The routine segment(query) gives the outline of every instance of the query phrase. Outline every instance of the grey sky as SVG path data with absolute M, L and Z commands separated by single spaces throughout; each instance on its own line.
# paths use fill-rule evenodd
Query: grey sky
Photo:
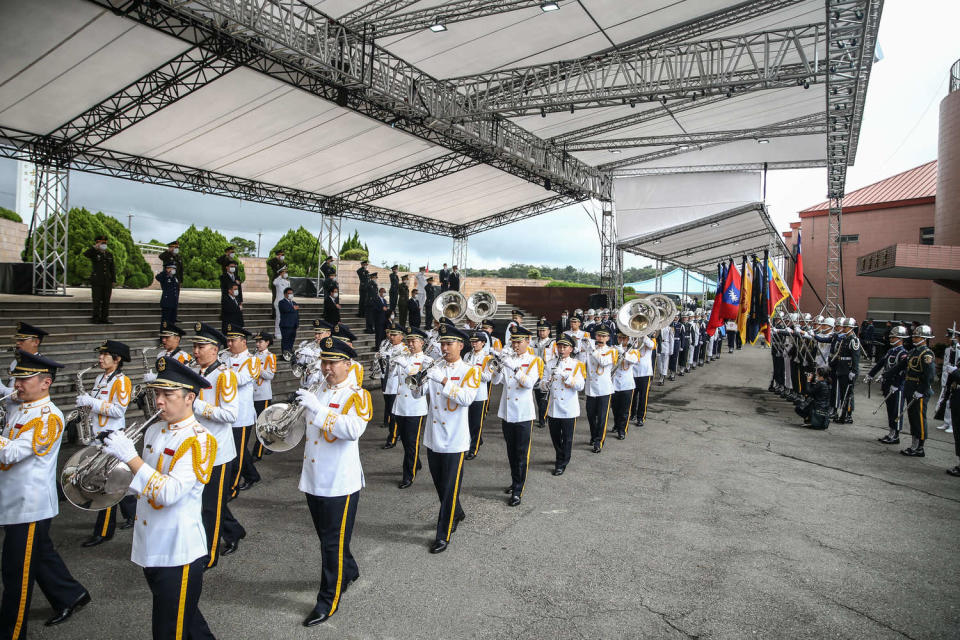
M 949 67 L 960 55 L 954 26 L 960 23 L 960 3 L 955 0 L 886 0 L 879 40 L 885 58 L 873 67 L 856 164 L 848 173 L 848 190 L 855 189 L 936 158 L 938 105 L 947 92 Z M 136 240 L 175 238 L 190 223 L 210 226 L 230 237 L 240 235 L 256 241 L 258 230 L 263 232 L 260 255 L 264 255 L 287 229 L 301 224 L 316 233 L 319 220 L 315 214 L 74 172 L 71 176 L 70 205 L 103 211 L 127 222 L 127 214 L 133 213 L 132 230 Z M 516 262 L 575 266 L 589 270 L 598 270 L 600 255 L 596 229 L 581 205 L 472 236 L 469 242 L 469 267 L 494 267 Z M 370 224 L 344 221 L 343 233 L 358 229 L 362 240 L 368 244 L 374 264 L 404 262 L 435 267 L 450 259 L 451 239 Z M 778 228 L 785 229 L 800 209 L 825 199 L 826 174 L 824 169 L 771 172 L 768 182 L 767 201 Z M 14 208 L 15 169 L 13 161 L 0 159 L 0 206 Z M 628 255 L 625 266 L 640 266 L 647 261 Z

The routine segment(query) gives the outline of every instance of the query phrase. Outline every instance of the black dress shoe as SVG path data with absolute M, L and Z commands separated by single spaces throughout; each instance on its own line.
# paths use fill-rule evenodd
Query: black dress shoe
M 384 444 L 382 448 L 385 449 L 391 449 L 397 446 L 395 442 L 393 443 L 388 442 Z
M 58 612 L 47 620 L 46 619 L 45 626 L 53 626 L 61 623 L 67 620 L 76 612 L 91 602 L 91 597 L 89 593 L 85 591 L 72 605 Z
M 597 454 L 601 452 L 601 447 L 599 443 L 595 443 L 593 446 L 592 452 Z
M 455 516 L 454 520 L 452 525 L 451 532 L 456 532 L 457 529 L 460 522 L 462 522 L 465 518 L 465 514 L 461 514 L 459 517 Z
M 557 467 L 552 471 L 552 475 L 557 476 L 559 476 L 563 474 L 565 470 L 565 467 Z
M 135 524 L 135 519 L 126 519 L 122 524 L 118 525 L 118 529 L 124 530 L 133 528 Z
M 618 440 L 624 440 L 625 438 L 625 433 L 623 432 L 617 432 L 617 436 L 616 436 Z
M 513 488 L 512 485 L 505 488 L 504 487 L 503 493 L 506 494 L 510 494 L 513 492 Z
M 946 473 L 952 476 L 956 477 L 960 477 L 960 465 L 959 465 L 952 468 L 946 470 Z
M 345 582 L 342 586 L 341 591 L 341 595 L 345 594 L 352 583 L 356 582 L 359 578 L 359 575 L 350 580 Z
M 900 438 L 891 438 L 888 434 L 878 439 L 878 441 L 884 444 L 900 444 Z
M 508 506 L 513 507 L 517 506 L 521 504 L 521 500 L 520 496 L 511 496 L 511 497 L 508 501 Z
M 237 489 L 239 491 L 245 491 L 251 488 L 258 481 L 251 481 L 243 480 L 238 484 Z
M 311 627 L 322 623 L 329 619 L 331 615 L 325 612 L 322 613 L 314 610 L 303 620 L 303 626 L 307 627 Z
M 637 419 L 636 422 L 636 426 L 641 427 L 645 426 L 643 420 L 639 419 Z
M 538 428 L 545 428 L 545 423 L 541 422 L 540 421 L 537 425 Z
M 448 543 L 443 540 L 436 540 L 431 546 L 429 550 L 430 554 L 437 554 L 441 553 L 447 549 Z
M 106 537 L 98 535 L 94 535 L 89 538 L 82 543 L 82 547 L 92 547 L 97 546 L 106 542 L 112 539 L 112 536 Z
M 924 451 L 922 447 L 918 447 L 917 449 L 909 448 L 900 451 L 901 454 L 910 457 L 925 457 Z
M 465 455 L 465 459 L 468 460 L 472 460 L 477 456 L 473 453 L 469 453 Z
M 405 480 L 403 481 L 402 481 L 398 484 L 398 488 L 403 489 L 410 487 L 412 484 L 412 480 Z
M 221 555 L 229 555 L 234 553 L 238 550 L 239 546 L 239 540 L 227 542 L 222 547 Z

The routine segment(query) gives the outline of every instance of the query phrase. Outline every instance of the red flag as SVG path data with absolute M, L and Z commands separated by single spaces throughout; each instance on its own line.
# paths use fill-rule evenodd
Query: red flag
M 741 291 L 741 275 L 731 259 L 722 288 L 718 290 L 707 329 L 707 333 L 712 336 L 716 329 L 727 320 L 736 320 L 739 310 Z
M 801 237 L 799 229 L 797 231 L 797 246 L 791 291 L 793 298 L 793 304 L 798 312 L 801 295 L 803 288 L 803 266 L 801 250 Z

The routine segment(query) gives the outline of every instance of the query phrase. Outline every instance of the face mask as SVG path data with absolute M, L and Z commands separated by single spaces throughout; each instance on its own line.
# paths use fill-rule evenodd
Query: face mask
M 99 243 L 97 248 L 102 251 L 106 250 L 107 248 L 107 244 L 103 243 L 100 244 Z
M 229 267 L 228 270 L 228 272 L 232 274 L 235 273 L 236 270 L 235 267 Z
M 179 248 L 173 248 L 172 251 L 173 254 L 175 255 L 179 253 Z
M 231 290 L 230 295 L 235 298 L 237 295 L 237 291 L 235 290 Z
M 236 254 L 232 251 L 227 253 L 227 256 L 231 258 Z
M 285 261 L 285 257 L 281 255 L 277 257 L 280 262 L 284 262 Z
M 171 275 L 175 275 L 176 273 L 176 269 L 169 269 L 168 272 Z
M 289 294 L 285 297 L 289 300 L 293 300 L 294 296 L 292 293 L 290 294 Z

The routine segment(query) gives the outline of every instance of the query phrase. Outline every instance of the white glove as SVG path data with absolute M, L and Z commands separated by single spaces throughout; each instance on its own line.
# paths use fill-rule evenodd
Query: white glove
M 298 389 L 296 392 L 297 399 L 300 405 L 306 409 L 312 421 L 323 408 L 321 403 L 316 395 L 307 389 Z
M 155 381 L 157 378 L 157 374 L 151 371 L 149 371 L 144 374 L 144 382 L 148 383 L 151 382 Z
M 103 450 L 110 455 L 123 462 L 128 462 L 139 455 L 138 454 L 133 442 L 126 434 L 121 431 L 112 431 L 105 440 Z
M 81 394 L 77 396 L 76 403 L 76 407 L 83 407 L 85 406 L 92 407 L 94 403 L 94 399 L 87 394 Z
M 563 378 L 563 382 L 568 386 L 573 386 L 574 380 L 574 376 L 573 374 L 569 374 Z
M 851 371 L 848 375 L 848 377 L 850 381 L 854 381 L 856 378 L 856 373 L 852 372 Z
M 924 396 L 925 395 L 921 392 L 917 391 L 914 394 L 914 399 L 922 399 Z
M 445 377 L 446 377 L 444 373 L 440 367 L 435 366 L 428 370 L 426 375 L 427 379 L 434 381 L 442 384 Z

